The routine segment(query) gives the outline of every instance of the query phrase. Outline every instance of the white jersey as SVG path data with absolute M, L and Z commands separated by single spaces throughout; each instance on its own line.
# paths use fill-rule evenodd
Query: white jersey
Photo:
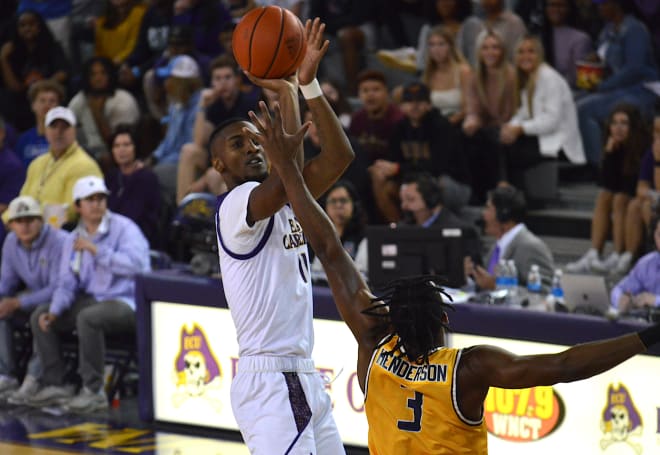
M 258 182 L 246 182 L 218 198 L 216 221 L 219 257 L 225 295 L 236 329 L 240 356 L 279 356 L 311 358 L 313 346 L 313 308 L 307 242 L 290 206 L 286 205 L 270 218 L 258 221 L 249 227 L 246 220 L 249 195 Z

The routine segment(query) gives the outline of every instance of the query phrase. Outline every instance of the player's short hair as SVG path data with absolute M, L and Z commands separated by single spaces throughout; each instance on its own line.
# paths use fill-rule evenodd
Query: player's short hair
M 392 282 L 382 289 L 381 295 L 373 300 L 374 304 L 363 311 L 364 314 L 384 318 L 383 328 L 391 325 L 394 332 L 398 335 L 399 339 L 392 352 L 400 351 L 411 361 L 428 363 L 429 354 L 440 345 L 441 330 L 450 331 L 447 321 L 447 310 L 455 308 L 450 304 L 451 298 L 436 282 L 440 277 L 432 275 L 424 275 L 402 278 Z
M 217 125 L 210 134 L 207 147 L 208 147 L 209 156 L 213 156 L 213 150 L 212 145 L 217 136 L 228 126 L 235 123 L 240 122 L 251 122 L 247 117 L 234 116 L 226 119 Z

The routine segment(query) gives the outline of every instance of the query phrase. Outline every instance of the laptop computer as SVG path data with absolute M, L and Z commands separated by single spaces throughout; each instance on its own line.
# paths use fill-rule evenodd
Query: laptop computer
M 608 290 L 604 276 L 592 275 L 564 274 L 561 281 L 564 294 L 565 304 L 571 312 L 593 314 L 605 315 L 608 311 L 610 307 L 610 299 Z

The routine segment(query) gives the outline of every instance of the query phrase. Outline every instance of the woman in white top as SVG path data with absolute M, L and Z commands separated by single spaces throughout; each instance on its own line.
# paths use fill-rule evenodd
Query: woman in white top
M 468 88 L 468 83 L 471 76 L 471 70 L 469 66 L 455 48 L 453 37 L 450 31 L 444 27 L 440 26 L 431 29 L 428 39 L 428 55 L 425 67 L 422 74 L 421 79 L 429 88 L 431 92 L 431 102 L 453 125 L 460 125 L 466 115 L 466 99 L 465 94 Z
M 515 58 L 519 103 L 519 108 L 510 121 L 501 128 L 499 141 L 506 146 L 502 148 L 502 155 L 505 180 L 522 188 L 524 171 L 544 160 L 557 158 L 561 150 L 572 163 L 581 164 L 586 162 L 581 139 L 578 128 L 576 109 L 568 83 L 558 72 L 544 62 L 543 46 L 537 37 L 527 36 L 522 39 L 517 46 Z

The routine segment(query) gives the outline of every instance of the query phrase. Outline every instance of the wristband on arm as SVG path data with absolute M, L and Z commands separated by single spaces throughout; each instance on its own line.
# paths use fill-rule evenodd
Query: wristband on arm
M 319 97 L 323 95 L 323 93 L 318 81 L 315 77 L 309 84 L 299 86 L 300 90 L 303 95 L 303 97 L 307 100 Z
M 643 330 L 638 332 L 637 333 L 640 339 L 645 346 L 647 348 L 659 342 L 660 342 L 660 324 L 656 324 Z

